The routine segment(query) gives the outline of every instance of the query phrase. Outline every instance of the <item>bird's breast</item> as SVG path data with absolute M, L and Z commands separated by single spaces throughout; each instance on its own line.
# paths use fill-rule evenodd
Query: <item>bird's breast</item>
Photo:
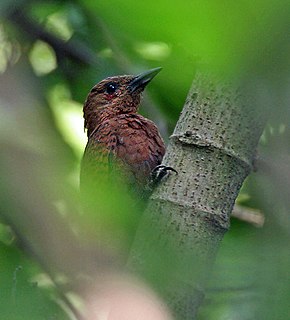
M 151 121 L 139 115 L 120 115 L 102 122 L 96 129 L 89 138 L 88 148 L 97 148 L 99 153 L 106 154 L 109 162 L 110 157 L 113 157 L 116 162 L 128 176 L 130 181 L 133 181 L 140 185 L 146 184 L 152 170 L 161 163 L 165 150 L 164 143 L 155 124 Z M 102 156 L 102 160 L 107 157 Z M 89 153 L 96 154 L 94 151 Z

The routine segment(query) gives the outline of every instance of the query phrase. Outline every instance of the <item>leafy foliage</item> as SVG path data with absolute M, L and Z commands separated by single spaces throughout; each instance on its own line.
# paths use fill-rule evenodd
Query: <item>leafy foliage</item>
M 266 218 L 265 227 L 258 229 L 243 222 L 234 221 L 232 228 L 224 240 L 209 288 L 209 297 L 201 311 L 199 319 L 286 319 L 289 312 L 289 280 L 289 195 L 290 183 L 289 150 L 290 133 L 289 84 L 289 5 L 287 1 L 196 1 L 118 1 L 22 1 L 2 1 L 0 11 L 3 17 L 0 27 L 0 69 L 2 81 L 0 93 L 1 131 L 0 145 L 5 154 L 1 156 L 1 187 L 3 191 L 0 208 L 3 219 L 0 234 L 0 292 L 0 305 L 3 319 L 66 319 L 70 317 L 59 306 L 58 289 L 52 285 L 47 287 L 36 284 L 44 266 L 38 266 L 40 255 L 50 255 L 49 245 L 45 245 L 41 254 L 26 249 L 27 242 L 18 243 L 6 224 L 11 225 L 10 216 L 20 218 L 15 231 L 27 233 L 22 214 L 31 220 L 31 211 L 47 212 L 46 203 L 52 203 L 58 219 L 64 219 L 69 226 L 86 244 L 91 243 L 119 263 L 124 260 L 134 234 L 137 218 L 126 208 L 129 200 L 120 193 L 116 195 L 104 187 L 97 209 L 98 215 L 81 216 L 77 210 L 79 163 L 86 139 L 83 132 L 82 105 L 90 88 L 97 82 L 108 75 L 137 72 L 162 65 L 163 70 L 150 86 L 140 111 L 157 122 L 166 140 L 172 130 L 180 112 L 196 70 L 200 69 L 213 72 L 246 89 L 245 103 L 253 102 L 253 108 L 265 108 L 265 114 L 270 111 L 269 121 L 261 140 L 258 172 L 252 174 L 243 187 L 240 197 L 240 204 L 261 210 Z M 65 243 L 52 243 L 61 250 L 67 250 Z M 160 266 L 155 277 L 156 284 L 163 270 Z

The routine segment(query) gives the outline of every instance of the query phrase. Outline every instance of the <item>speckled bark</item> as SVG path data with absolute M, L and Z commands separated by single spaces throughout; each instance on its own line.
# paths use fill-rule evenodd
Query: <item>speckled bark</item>
M 194 82 L 169 144 L 163 163 L 174 168 L 178 171 L 178 175 L 172 174 L 155 191 L 145 212 L 138 231 L 129 262 L 130 268 L 148 277 L 148 269 L 152 270 L 154 264 L 161 268 L 164 260 L 164 278 L 158 286 L 167 301 L 175 313 L 177 319 L 194 319 L 198 308 L 203 299 L 203 288 L 214 261 L 217 250 L 224 234 L 229 229 L 229 217 L 240 188 L 245 178 L 251 170 L 256 148 L 263 127 L 259 111 L 249 103 L 242 99 L 238 92 L 211 80 L 209 77 L 197 76 Z M 168 271 L 168 263 L 174 265 L 174 273 Z

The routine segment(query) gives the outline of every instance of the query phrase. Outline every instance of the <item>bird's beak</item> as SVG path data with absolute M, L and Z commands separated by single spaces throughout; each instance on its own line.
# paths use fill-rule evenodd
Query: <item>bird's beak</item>
M 133 92 L 140 88 L 143 89 L 144 89 L 147 84 L 160 72 L 162 68 L 160 67 L 158 67 L 144 72 L 140 74 L 133 78 L 133 80 L 129 83 L 128 87 L 131 92 Z

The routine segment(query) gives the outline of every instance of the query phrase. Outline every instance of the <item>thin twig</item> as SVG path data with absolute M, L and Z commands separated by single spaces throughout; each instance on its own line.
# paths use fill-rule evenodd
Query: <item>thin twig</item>
M 265 219 L 265 218 L 262 212 L 256 209 L 248 208 L 241 206 L 236 204 L 231 214 L 231 216 L 243 221 L 247 222 L 257 227 L 263 227 Z

